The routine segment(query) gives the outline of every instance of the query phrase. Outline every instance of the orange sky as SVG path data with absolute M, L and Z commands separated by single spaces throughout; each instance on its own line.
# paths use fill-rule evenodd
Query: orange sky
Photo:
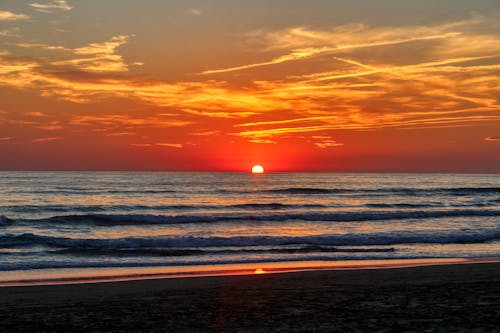
M 407 2 L 390 0 L 314 1 L 208 1 L 1 1 L 0 9 L 0 170 L 153 170 L 242 171 L 260 163 L 269 171 L 480 172 L 500 172 L 500 3 L 496 0 L 455 0 Z

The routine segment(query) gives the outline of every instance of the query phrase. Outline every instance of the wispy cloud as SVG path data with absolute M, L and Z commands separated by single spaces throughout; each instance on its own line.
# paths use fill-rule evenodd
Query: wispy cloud
M 268 121 L 254 122 L 237 124 L 234 126 L 241 127 L 256 126 L 269 125 L 284 124 L 288 123 L 305 122 L 313 122 L 313 121 L 329 119 L 330 120 L 338 118 L 338 116 L 311 116 L 313 117 L 300 118 L 292 119 L 288 119 L 273 121 Z
M 47 114 L 37 111 L 32 111 L 30 112 L 26 112 L 25 114 L 29 116 L 36 117 L 45 117 L 46 115 Z
M 238 71 L 252 68 L 278 64 L 324 55 L 360 49 L 389 46 L 409 43 L 453 38 L 459 36 L 462 32 L 450 30 L 466 23 L 462 22 L 429 27 L 424 26 L 397 28 L 393 27 L 383 28 L 372 28 L 362 24 L 342 26 L 329 31 L 312 30 L 302 27 L 291 28 L 272 32 L 258 31 L 249 35 L 254 42 L 269 50 L 276 49 L 290 49 L 290 52 L 267 61 L 226 68 L 203 71 L 201 74 L 215 74 Z
M 157 146 L 164 147 L 179 148 L 182 148 L 183 146 L 182 144 L 178 143 L 158 143 L 154 144 Z
M 401 116 L 399 120 L 391 120 L 391 117 L 385 116 L 386 120 L 370 118 L 371 117 L 361 118 L 356 121 L 349 121 L 321 123 L 317 125 L 307 126 L 282 127 L 244 131 L 233 134 L 249 138 L 266 138 L 283 135 L 288 135 L 294 133 L 313 133 L 334 130 L 343 130 L 348 129 L 353 130 L 376 129 L 395 127 L 406 128 L 420 128 L 434 125 L 453 124 L 462 124 L 466 125 L 474 123 L 483 122 L 500 121 L 500 115 L 486 116 L 482 116 L 468 115 L 470 116 L 452 117 L 429 117 L 418 119 L 409 119 Z
M 155 117 L 135 117 L 124 115 L 113 115 L 91 116 L 83 116 L 79 115 L 72 118 L 70 122 L 71 125 L 86 126 L 105 125 L 113 127 L 115 126 L 126 127 L 175 127 L 184 126 L 190 124 L 189 121 L 174 119 L 167 119 Z
M 54 131 L 61 130 L 64 128 L 59 121 L 55 120 L 54 121 L 50 121 L 45 123 L 39 123 L 35 125 L 34 126 L 39 129 L 46 131 Z
M 106 134 L 106 136 L 113 137 L 117 137 L 132 136 L 137 134 L 134 132 L 112 132 L 114 133 L 110 133 Z
M 0 30 L 0 36 L 5 37 L 20 37 L 19 33 L 20 29 L 19 27 L 11 27 L 9 28 L 8 28 Z M 1 22 L 1 18 L 0 20 Z
M 183 145 L 179 143 L 132 143 L 128 145 L 139 148 L 143 148 L 158 147 L 165 147 L 176 148 L 178 149 L 183 147 Z
M 37 11 L 45 13 L 51 13 L 57 11 L 69 11 L 74 7 L 72 7 L 64 0 L 54 0 L 43 3 L 37 3 L 39 2 L 30 3 L 30 6 L 36 10 Z
M 0 11 L 0 21 L 12 21 L 25 20 L 30 18 L 28 15 L 24 14 L 19 14 L 8 11 Z
M 61 137 L 40 137 L 42 138 L 37 138 L 32 140 L 33 143 L 45 143 L 52 142 L 64 139 Z
M 200 16 L 204 13 L 203 12 L 200 8 L 196 8 L 192 7 L 194 8 L 188 8 L 186 12 L 191 15 L 196 16 Z
M 49 45 L 41 43 L 29 43 L 23 42 L 21 43 L 16 43 L 15 45 L 19 47 L 26 48 L 38 48 L 46 50 L 69 51 L 72 51 L 70 50 L 72 49 L 61 46 L 59 46 Z
M 36 128 L 47 131 L 53 131 L 60 130 L 64 128 L 62 125 L 58 124 L 58 122 L 51 122 L 53 123 L 43 125 L 39 125 L 35 126 Z
M 133 147 L 139 147 L 137 148 L 146 147 L 150 147 L 153 145 L 149 143 L 130 143 L 129 145 Z
M 267 139 L 251 139 L 253 140 L 248 140 L 248 142 L 260 144 L 277 144 L 277 142 Z
M 484 140 L 487 141 L 500 141 L 500 136 L 488 136 L 490 137 L 485 137 Z
M 319 148 L 326 149 L 324 148 L 340 147 L 345 145 L 343 144 L 331 139 L 332 138 L 322 138 L 320 141 L 316 142 L 314 142 L 314 145 Z
M 115 36 L 107 41 L 99 43 L 93 43 L 86 46 L 74 49 L 73 51 L 77 58 L 53 62 L 54 65 L 63 66 L 73 66 L 84 71 L 101 72 L 113 72 L 128 71 L 128 66 L 124 62 L 122 56 L 116 53 L 116 49 L 127 42 L 129 36 L 123 35 Z
M 220 134 L 220 131 L 212 130 L 207 130 L 209 131 L 204 131 L 191 133 L 191 135 L 198 136 L 210 136 Z

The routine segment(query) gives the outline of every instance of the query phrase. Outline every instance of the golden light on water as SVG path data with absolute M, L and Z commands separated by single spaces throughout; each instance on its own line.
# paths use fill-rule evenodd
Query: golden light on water
M 260 165 L 254 165 L 251 170 L 252 173 L 255 174 L 260 174 L 264 173 L 264 168 Z

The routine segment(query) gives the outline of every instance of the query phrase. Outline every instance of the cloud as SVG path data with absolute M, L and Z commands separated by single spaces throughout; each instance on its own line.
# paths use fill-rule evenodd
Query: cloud
M 44 117 L 47 115 L 41 112 L 35 111 L 32 112 L 26 112 L 25 114 L 29 116 L 36 117 Z
M 272 32 L 261 31 L 249 39 L 249 44 L 263 46 L 255 49 L 259 59 L 277 59 L 283 63 L 301 60 L 301 66 L 290 66 L 285 70 L 274 71 L 272 67 L 260 66 L 257 60 L 243 66 L 263 67 L 247 75 L 240 75 L 229 66 L 223 66 L 216 80 L 201 76 L 185 76 L 186 80 L 160 80 L 128 70 L 129 65 L 120 54 L 120 47 L 128 42 L 129 36 L 121 35 L 75 48 L 37 43 L 24 43 L 17 46 L 63 52 L 47 52 L 47 56 L 36 58 L 17 57 L 6 52 L 0 53 L 0 86 L 34 91 L 47 98 L 55 98 L 80 104 L 125 99 L 151 107 L 160 107 L 157 114 L 136 115 L 108 114 L 70 116 L 67 126 L 83 126 L 115 136 L 149 127 L 162 128 L 201 124 L 199 129 L 188 129 L 193 137 L 234 134 L 254 143 L 274 143 L 299 133 L 320 148 L 334 147 L 341 144 L 328 137 L 319 137 L 331 130 L 376 130 L 386 128 L 410 129 L 460 127 L 500 121 L 500 36 L 486 33 L 487 29 L 479 20 L 424 27 L 368 27 L 364 25 L 351 25 L 321 30 L 290 28 Z M 35 124 L 31 126 L 46 126 L 55 128 L 61 124 Z
M 183 147 L 183 145 L 179 143 L 131 143 L 130 146 L 141 148 L 148 148 L 157 146 L 158 147 L 166 147 L 175 148 L 179 149 Z
M 329 138 L 325 138 L 318 142 L 316 142 L 313 144 L 319 148 L 323 148 L 322 149 L 334 147 L 339 147 L 345 145 L 342 143 L 340 143 L 334 140 L 332 140 Z M 316 138 L 319 138 L 317 135 Z
M 134 132 L 116 132 L 112 133 L 109 133 L 105 135 L 111 137 L 115 137 L 132 136 L 137 134 Z
M 79 115 L 72 118 L 69 123 L 75 126 L 88 126 L 105 125 L 113 127 L 117 126 L 124 127 L 156 127 L 160 128 L 167 127 L 179 127 L 188 125 L 192 122 L 176 119 L 167 119 L 155 117 L 135 117 L 124 115 L 111 115 L 93 116 Z
M 51 131 L 60 130 L 64 128 L 59 122 L 60 121 L 51 121 L 50 123 L 37 125 L 35 127 L 39 129 L 47 131 Z
M 128 145 L 135 147 L 150 147 L 153 145 L 149 143 L 131 143 Z
M 169 82 L 146 80 L 140 78 L 128 77 L 107 71 L 110 67 L 102 68 L 97 66 L 93 56 L 88 64 L 81 61 L 59 61 L 53 62 L 48 66 L 36 60 L 15 59 L 7 56 L 0 56 L 0 75 L 0 85 L 23 89 L 33 88 L 39 90 L 42 96 L 55 97 L 77 103 L 83 103 L 94 102 L 104 98 L 117 97 L 138 99 L 159 106 L 171 107 L 180 109 L 187 113 L 199 116 L 231 118 L 244 117 L 268 110 L 273 110 L 278 107 L 289 108 L 289 105 L 274 99 L 256 95 L 245 89 L 240 91 L 228 88 L 226 82 L 209 81 L 201 82 Z M 105 48 L 101 44 L 83 48 L 78 52 L 88 54 L 107 54 L 122 41 L 114 41 Z M 101 72 L 80 72 L 74 69 L 65 67 L 70 64 L 78 65 L 87 69 L 101 69 Z M 112 68 L 122 68 L 119 63 Z
M 72 49 L 61 46 L 57 46 L 49 45 L 41 43 L 18 43 L 14 44 L 18 47 L 27 48 L 38 48 L 46 50 L 50 50 L 67 51 L 72 51 L 70 50 Z
M 449 39 L 462 35 L 460 31 L 451 31 L 468 22 L 456 22 L 458 23 L 433 26 L 385 27 L 375 28 L 360 24 L 340 26 L 329 31 L 308 29 L 303 27 L 295 27 L 277 31 L 266 32 L 261 30 L 248 34 L 249 42 L 255 44 L 254 47 L 270 51 L 274 49 L 291 50 L 285 54 L 267 61 L 226 68 L 207 70 L 200 74 L 218 74 L 277 64 L 330 54 L 361 49 L 405 44 L 413 42 L 424 42 Z
M 421 119 L 412 119 L 401 114 L 399 119 L 391 119 L 392 115 L 380 115 L 376 118 L 367 116 L 356 120 L 345 119 L 341 121 L 321 122 L 316 125 L 308 126 L 282 127 L 244 131 L 237 133 L 232 133 L 241 136 L 254 139 L 257 138 L 266 138 L 283 135 L 288 135 L 294 133 L 310 133 L 321 132 L 327 130 L 341 130 L 346 129 L 355 130 L 378 129 L 396 127 L 405 129 L 412 128 L 420 128 L 437 125 L 450 124 L 466 126 L 475 123 L 496 121 L 500 121 L 500 115 L 484 116 L 479 116 L 471 115 L 463 116 L 429 117 Z
M 220 134 L 220 131 L 214 130 L 207 130 L 209 131 L 204 131 L 191 133 L 191 135 L 196 136 L 210 136 Z
M 5 37 L 20 37 L 19 33 L 20 29 L 19 27 L 11 27 L 9 28 L 8 28 L 0 30 L 0 36 Z M 0 20 L 1 22 L 1 18 Z
M 49 1 L 46 3 L 37 3 L 39 2 L 30 3 L 29 5 L 37 11 L 45 13 L 51 13 L 57 11 L 70 11 L 73 7 L 67 4 L 68 3 L 64 0 L 51 0 L 53 1 Z
M 164 147 L 181 148 L 183 147 L 183 145 L 178 143 L 157 143 L 154 145 Z
M 478 19 L 464 20 L 435 25 L 424 25 L 372 26 L 362 23 L 351 23 L 320 30 L 302 26 L 294 27 L 290 27 L 278 30 L 259 30 L 251 32 L 246 35 L 249 45 L 258 45 L 267 50 L 297 49 L 322 46 L 327 46 L 345 49 L 377 45 L 380 44 L 385 45 L 418 40 L 433 39 L 437 36 L 448 33 L 457 34 L 464 28 L 478 23 Z
M 128 70 L 128 65 L 124 63 L 122 55 L 116 54 L 116 49 L 127 42 L 129 36 L 125 35 L 121 35 L 113 37 L 107 41 L 99 43 L 92 43 L 86 46 L 74 49 L 73 53 L 78 57 L 70 59 L 52 62 L 53 65 L 62 66 L 72 66 L 84 71 L 97 72 L 120 72 Z
M 337 116 L 316 116 L 312 117 L 300 118 L 292 119 L 288 119 L 273 121 L 269 121 L 253 122 L 247 123 L 237 124 L 234 126 L 241 127 L 257 126 L 268 125 L 272 125 L 289 123 L 302 122 L 310 122 L 320 120 L 331 119 L 335 119 L 339 117 Z
M 500 141 L 500 136 L 492 136 L 488 137 L 486 137 L 485 136 L 484 141 Z
M 30 18 L 28 15 L 24 14 L 17 14 L 12 12 L 6 11 L 0 11 L 0 21 L 12 21 L 25 20 Z
M 15 138 L 13 137 L 0 137 L 0 142 L 10 141 L 11 140 Z
M 256 139 L 270 137 L 278 135 L 286 135 L 294 133 L 303 133 L 323 131 L 329 129 L 333 129 L 331 125 L 320 125 L 316 126 L 312 126 L 290 127 L 276 128 L 260 130 L 245 131 L 234 134 L 245 137 L 249 137 L 254 140 Z
M 200 16 L 204 13 L 203 12 L 201 9 L 197 8 L 189 8 L 188 10 L 187 8 L 187 13 L 194 16 Z
M 41 138 L 37 138 L 32 140 L 33 143 L 45 143 L 50 142 L 57 141 L 62 139 L 62 137 L 43 137 Z
M 185 113 L 201 116 L 216 118 L 240 118 L 258 114 L 258 112 L 253 112 L 243 111 L 245 112 L 237 111 L 223 111 L 223 109 L 215 111 L 212 110 L 188 108 L 183 108 L 182 111 L 187 112 Z
M 252 143 L 263 144 L 276 144 L 277 142 L 266 139 L 255 139 L 251 140 L 247 140 Z

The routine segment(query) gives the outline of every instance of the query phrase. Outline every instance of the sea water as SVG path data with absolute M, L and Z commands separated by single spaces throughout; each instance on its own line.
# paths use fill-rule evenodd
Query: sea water
M 350 174 L 328 173 L 270 173 L 259 175 L 242 173 L 28 172 L 0 172 L 0 274 L 46 269 L 92 268 L 163 267 L 210 266 L 223 264 L 300 262 L 311 261 L 333 262 L 349 260 L 381 260 L 435 258 L 479 258 L 500 256 L 500 175 L 444 174 Z

